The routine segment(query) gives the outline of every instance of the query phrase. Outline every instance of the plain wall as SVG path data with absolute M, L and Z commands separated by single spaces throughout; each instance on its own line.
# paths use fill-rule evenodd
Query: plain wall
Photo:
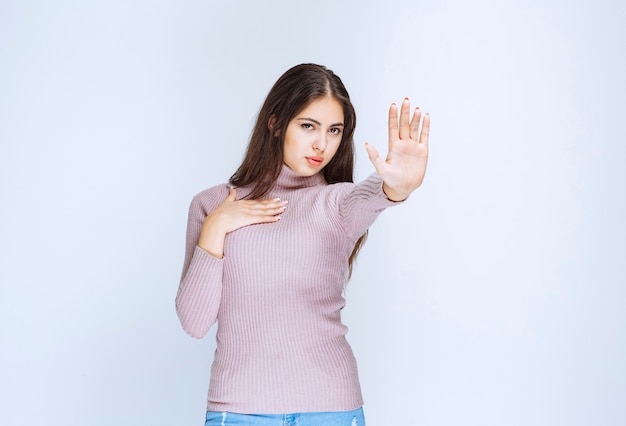
M 300 62 L 323 63 L 341 75 L 357 108 L 357 176 L 360 181 L 373 171 L 362 144 L 367 140 L 386 153 L 386 114 L 389 104 L 406 96 L 432 115 L 431 156 L 425 184 L 404 204 L 384 212 L 372 228 L 346 293 L 344 317 L 360 369 L 368 425 L 510 425 L 622 425 L 626 423 L 626 69 L 626 7 L 622 1 L 412 1 L 378 2 L 314 1 L 0 1 L 0 423 L 4 425 L 202 425 L 214 343 L 212 335 L 198 342 L 183 333 L 173 307 L 182 264 L 187 210 L 194 193 L 227 180 L 241 160 L 255 116 L 272 83 L 288 68 Z

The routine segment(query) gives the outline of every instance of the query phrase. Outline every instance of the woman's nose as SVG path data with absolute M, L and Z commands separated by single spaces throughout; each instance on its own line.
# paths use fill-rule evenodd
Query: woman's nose
M 327 142 L 326 138 L 327 138 L 326 134 L 320 134 L 318 138 L 317 137 L 313 144 L 313 149 L 317 151 L 324 152 L 327 146 Z

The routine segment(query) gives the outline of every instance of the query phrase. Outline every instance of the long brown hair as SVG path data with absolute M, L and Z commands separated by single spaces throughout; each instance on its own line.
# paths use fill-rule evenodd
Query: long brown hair
M 321 172 L 327 183 L 353 182 L 354 158 L 354 144 L 353 137 L 356 124 L 356 115 L 347 91 L 340 78 L 332 71 L 323 66 L 315 64 L 300 64 L 286 71 L 274 84 L 260 110 L 242 163 L 229 180 L 232 185 L 241 187 L 251 185 L 252 189 L 247 199 L 259 199 L 268 193 L 278 178 L 283 164 L 283 155 L 284 139 L 289 122 L 311 102 L 318 99 L 330 96 L 338 101 L 342 105 L 344 116 L 344 127 L 340 146 L 331 161 L 323 168 Z M 367 236 L 367 232 L 357 241 L 349 259 L 348 280 L 351 275 L 354 261 Z

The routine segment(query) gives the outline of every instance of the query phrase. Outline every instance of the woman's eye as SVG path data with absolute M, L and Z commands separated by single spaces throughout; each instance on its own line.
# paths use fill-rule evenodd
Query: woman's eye
M 331 134 L 336 135 L 342 134 L 341 133 L 341 129 L 339 128 L 331 128 L 330 130 Z
M 313 125 L 309 123 L 302 123 L 302 128 L 306 130 L 308 130 L 313 129 Z

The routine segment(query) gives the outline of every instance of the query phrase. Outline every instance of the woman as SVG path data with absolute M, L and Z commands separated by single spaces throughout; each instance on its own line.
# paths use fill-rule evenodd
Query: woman
M 340 312 L 344 305 L 343 288 L 368 228 L 382 210 L 403 200 L 421 184 L 426 170 L 430 118 L 426 113 L 420 130 L 421 111 L 417 107 L 411 116 L 408 98 L 403 101 L 399 118 L 395 103 L 389 109 L 389 154 L 384 160 L 373 146 L 365 146 L 377 172 L 356 186 L 353 182 L 355 112 L 343 83 L 333 72 L 322 66 L 304 63 L 289 70 L 276 82 L 262 106 L 243 162 L 228 183 L 201 192 L 192 201 L 189 213 L 185 262 L 176 301 L 177 312 L 186 333 L 201 339 L 217 320 L 217 347 L 211 372 L 206 425 L 365 425 L 355 358 L 345 338 L 347 328 L 341 323 Z

